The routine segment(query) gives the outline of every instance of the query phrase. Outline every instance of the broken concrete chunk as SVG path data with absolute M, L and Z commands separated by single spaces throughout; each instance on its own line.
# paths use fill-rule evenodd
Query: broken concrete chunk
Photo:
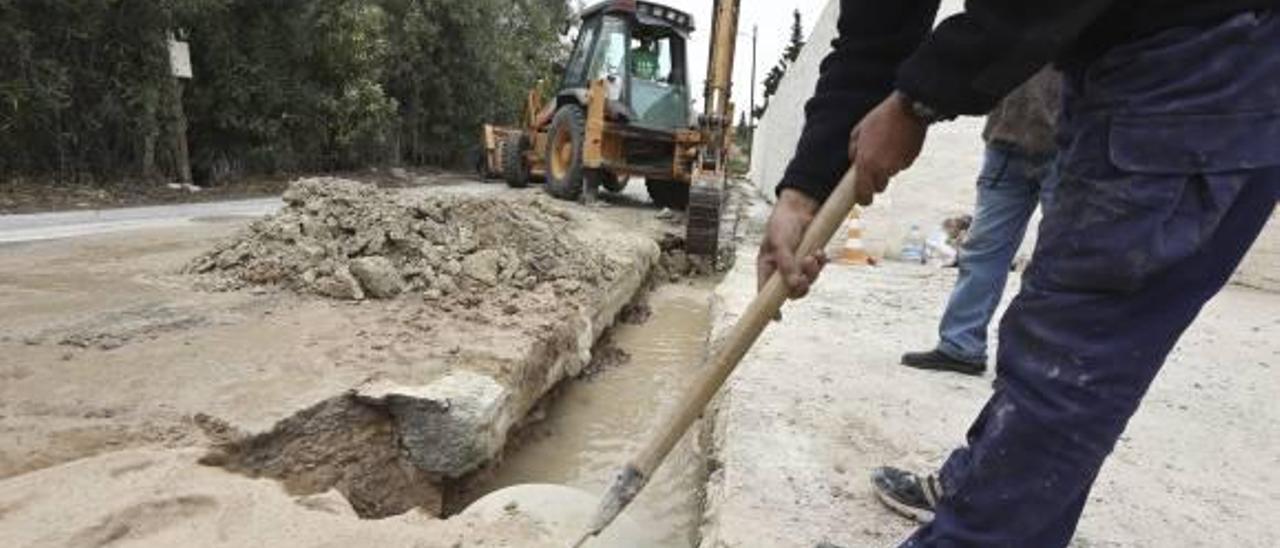
M 350 272 L 359 282 L 364 292 L 371 297 L 381 299 L 393 298 L 401 293 L 403 289 L 401 276 L 393 263 L 385 257 L 377 256 L 363 257 L 352 260 L 350 266 Z
M 319 294 L 337 299 L 352 300 L 362 300 L 366 297 L 359 282 L 345 266 L 335 270 L 331 275 L 318 279 L 314 284 L 314 291 Z
M 456 478 L 466 475 L 498 455 L 502 448 L 509 425 L 501 412 L 511 394 L 507 388 L 488 376 L 466 371 L 458 371 L 425 386 L 408 387 L 385 382 L 376 382 L 357 389 L 356 398 L 371 405 L 385 406 L 395 418 L 402 445 L 408 452 L 410 461 L 425 472 Z
M 470 278 L 490 286 L 498 284 L 500 254 L 495 250 L 487 249 L 475 253 L 467 257 L 463 262 L 462 268 L 464 273 Z

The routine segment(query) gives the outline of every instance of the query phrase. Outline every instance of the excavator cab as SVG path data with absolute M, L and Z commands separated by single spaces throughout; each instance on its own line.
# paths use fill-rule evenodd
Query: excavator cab
M 639 3 L 635 10 L 613 9 L 619 2 L 606 2 L 584 11 L 576 43 L 557 93 L 577 97 L 588 91 L 593 81 L 605 80 L 608 103 L 606 114 L 611 121 L 619 121 L 653 129 L 677 130 L 691 125 L 686 48 L 688 33 L 692 28 L 692 19 L 685 13 L 651 4 Z

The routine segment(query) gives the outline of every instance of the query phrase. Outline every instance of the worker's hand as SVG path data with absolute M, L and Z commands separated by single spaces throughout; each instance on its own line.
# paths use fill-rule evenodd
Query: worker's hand
M 808 292 L 811 285 L 818 277 L 827 260 L 824 252 L 820 250 L 806 257 L 797 257 L 796 253 L 805 231 L 820 206 L 816 200 L 801 192 L 793 189 L 783 189 L 770 217 L 757 259 L 758 289 L 762 289 L 774 272 L 779 272 L 789 288 L 790 298 L 797 299 L 804 297 Z
M 912 165 L 921 151 L 927 132 L 927 125 L 912 113 L 907 98 L 899 92 L 895 92 L 866 115 L 852 131 L 849 147 L 849 159 L 856 164 L 856 198 L 858 204 L 865 206 L 872 204 L 875 194 L 885 191 L 891 178 Z

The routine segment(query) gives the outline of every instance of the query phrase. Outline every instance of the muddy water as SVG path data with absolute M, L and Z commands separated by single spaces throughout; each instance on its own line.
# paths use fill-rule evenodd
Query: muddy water
M 710 324 L 709 301 L 713 284 L 701 281 L 697 286 L 675 285 L 661 286 L 650 295 L 651 317 L 641 325 L 619 325 L 613 334 L 616 345 L 630 355 L 630 360 L 568 385 L 546 411 L 546 419 L 531 427 L 522 445 L 511 452 L 492 478 L 472 492 L 472 499 L 504 487 L 532 483 L 564 484 L 600 496 L 612 482 L 616 470 L 636 452 L 661 421 L 701 363 Z M 696 435 L 687 436 L 674 450 L 647 488 L 628 510 L 627 515 L 650 530 L 660 530 L 663 547 L 688 547 L 696 544 L 705 473 Z

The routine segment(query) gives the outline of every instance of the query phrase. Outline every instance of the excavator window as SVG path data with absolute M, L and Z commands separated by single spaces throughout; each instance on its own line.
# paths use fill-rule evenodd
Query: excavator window
M 564 82 L 565 86 L 580 85 L 586 80 L 585 73 L 597 30 L 597 25 L 585 25 L 580 31 L 575 49 L 566 68 Z
M 601 35 L 591 72 L 591 79 L 613 77 L 621 79 L 624 75 L 623 71 L 627 55 L 627 46 L 628 42 L 626 21 L 615 17 L 605 17 L 601 29 Z
M 688 102 L 684 72 L 684 42 L 680 35 L 666 27 L 636 26 L 632 33 L 630 103 L 640 125 L 666 129 L 672 129 L 687 126 Z
M 607 83 L 609 99 L 616 101 L 622 100 L 625 89 L 628 49 L 629 44 L 626 21 L 618 17 L 608 16 L 603 19 L 599 41 L 597 45 L 590 73 L 590 80 L 605 79 Z

